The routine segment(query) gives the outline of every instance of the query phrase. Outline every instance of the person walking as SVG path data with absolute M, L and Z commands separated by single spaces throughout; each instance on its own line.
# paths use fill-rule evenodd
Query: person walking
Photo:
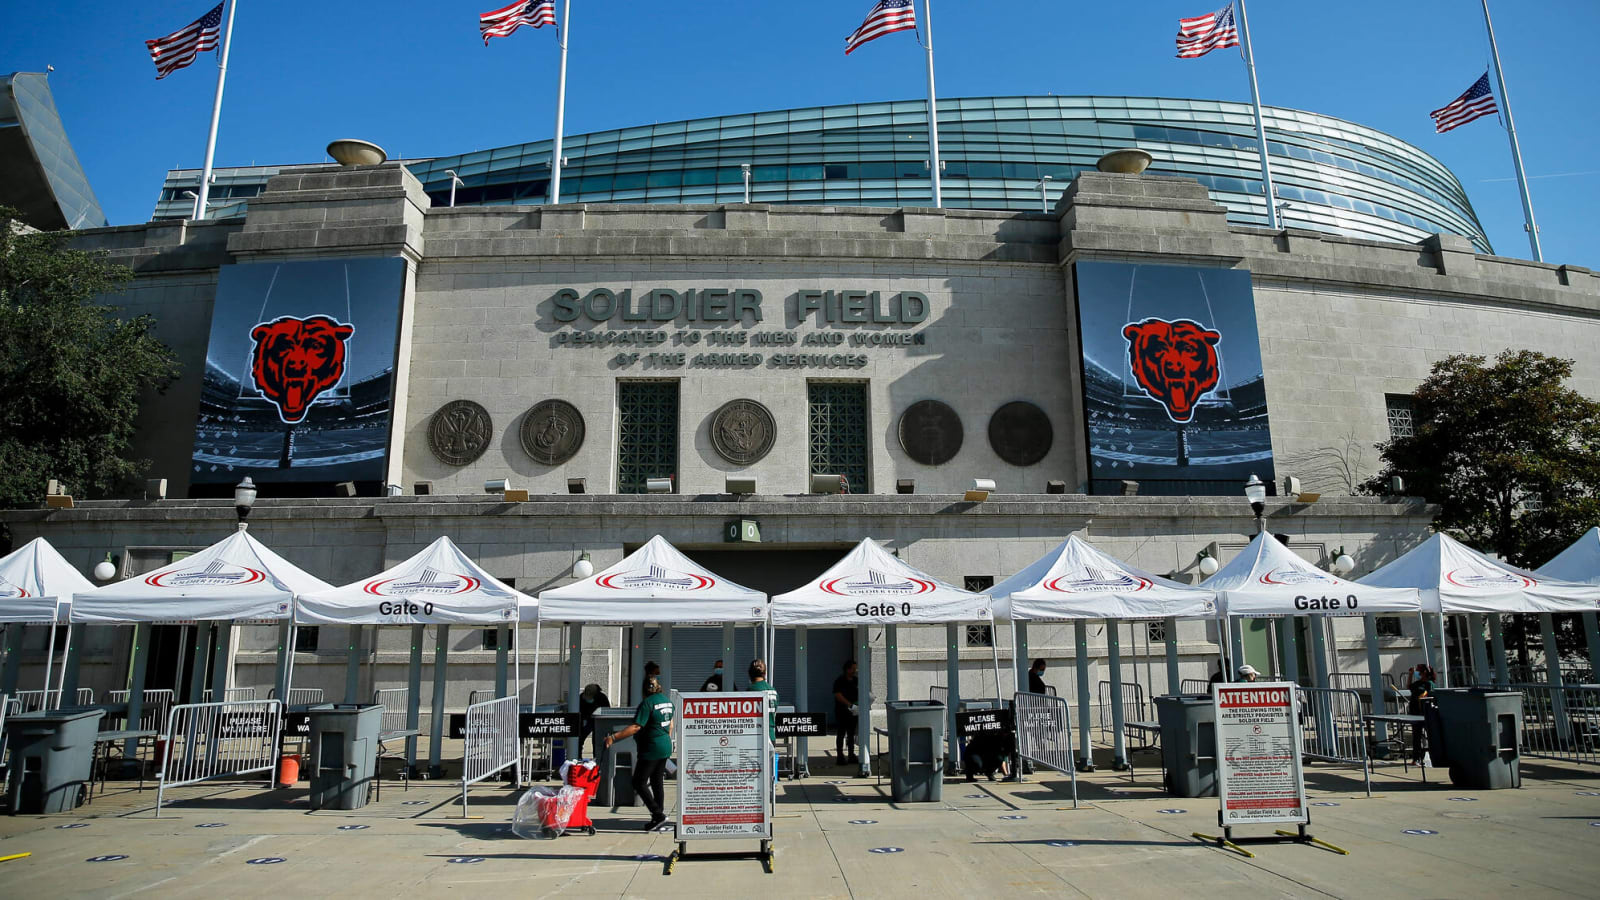
M 652 675 L 644 682 L 644 697 L 638 707 L 634 722 L 605 738 L 605 745 L 608 750 L 614 743 L 637 735 L 635 761 L 631 785 L 650 813 L 650 819 L 644 830 L 653 832 L 667 823 L 664 807 L 664 780 L 666 764 L 672 755 L 671 732 L 674 714 L 673 703 L 664 692 L 658 679 Z
M 836 762 L 840 764 L 858 763 L 859 759 L 856 751 L 857 737 L 857 721 L 859 697 L 858 668 L 856 661 L 850 660 L 845 663 L 842 674 L 833 683 L 833 697 L 835 701 L 836 737 Z M 850 751 L 846 757 L 846 746 Z

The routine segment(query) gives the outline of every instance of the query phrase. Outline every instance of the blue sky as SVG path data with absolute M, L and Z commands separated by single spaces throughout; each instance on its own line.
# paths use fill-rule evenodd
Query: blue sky
M 217 157 L 219 166 L 318 161 L 329 139 L 350 136 L 373 140 L 395 157 L 442 155 L 547 138 L 552 130 L 557 59 L 554 33 L 527 29 L 483 47 L 475 16 L 507 0 L 394 0 L 386 3 L 241 0 Z M 872 4 L 871 0 L 815 0 L 801 5 L 755 0 L 656 5 L 604 0 L 573 0 L 568 133 L 754 110 L 926 96 L 921 52 L 909 34 L 890 35 L 845 58 L 842 42 Z M 1264 102 L 1343 117 L 1393 134 L 1441 158 L 1461 179 L 1500 254 L 1529 256 L 1505 132 L 1485 118 L 1445 135 L 1434 135 L 1427 113 L 1461 93 L 1484 71 L 1490 54 L 1476 0 L 1352 0 L 1334 5 L 1258 0 L 1249 7 Z M 0 71 L 40 71 L 53 64 L 51 85 L 73 143 L 107 214 L 116 225 L 147 220 L 167 168 L 201 164 L 216 70 L 209 58 L 158 82 L 143 43 L 203 15 L 213 0 L 149 0 L 140 4 L 49 0 L 8 4 L 0 34 Z M 1188 62 L 1172 58 L 1177 18 L 1211 11 L 1222 0 L 1151 0 L 1140 4 L 1003 0 L 933 0 L 940 95 L 1113 94 L 1248 99 L 1244 66 L 1231 50 Z M 1497 0 L 1493 9 L 1547 260 L 1600 268 L 1600 231 L 1590 224 L 1600 198 L 1600 121 L 1594 107 L 1600 6 L 1592 0 Z

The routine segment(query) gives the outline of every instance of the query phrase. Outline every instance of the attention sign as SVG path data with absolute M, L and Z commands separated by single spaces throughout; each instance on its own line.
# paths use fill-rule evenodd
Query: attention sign
M 679 776 L 679 814 L 675 830 L 676 841 L 737 838 L 766 840 L 771 838 L 771 804 L 773 785 L 773 757 L 769 734 L 769 699 L 765 693 L 702 693 L 674 694 L 678 711 L 675 746 Z
M 1218 789 L 1222 826 L 1282 823 L 1304 824 L 1309 822 L 1300 752 L 1301 744 L 1296 687 L 1287 682 L 1240 685 L 1216 685 L 1214 697 L 1218 751 Z

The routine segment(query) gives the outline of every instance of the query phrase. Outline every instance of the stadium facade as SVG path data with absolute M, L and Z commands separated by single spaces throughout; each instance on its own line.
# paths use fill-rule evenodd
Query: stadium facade
M 926 102 L 918 100 L 793 109 L 681 121 L 569 136 L 564 141 L 563 201 L 605 203 L 726 203 L 744 200 L 744 165 L 750 166 L 750 199 L 760 203 L 894 207 L 930 204 Z M 1155 156 L 1151 172 L 1199 180 L 1237 225 L 1268 225 L 1253 116 L 1248 104 L 1208 100 L 1128 97 L 1019 96 L 947 99 L 939 102 L 944 205 L 951 208 L 1040 211 L 1042 189 L 1052 204 L 1072 179 L 1111 149 L 1137 145 Z M 1460 183 L 1443 164 L 1419 149 L 1382 132 L 1343 120 L 1300 110 L 1267 107 L 1263 111 L 1278 198 L 1287 225 L 1333 234 L 1412 243 L 1436 231 L 1464 235 L 1482 252 L 1493 251 Z M 543 204 L 549 195 L 550 140 L 406 162 L 437 207 L 449 204 L 451 170 L 462 180 L 455 197 L 458 206 Z M 301 167 L 217 168 L 213 215 L 235 215 L 276 173 Z M 153 214 L 157 220 L 190 217 L 199 170 L 170 171 Z
M 136 449 L 169 494 L 7 514 L 14 541 L 43 535 L 86 570 L 111 554 L 122 576 L 136 575 L 225 537 L 234 527 L 231 486 L 248 473 L 262 488 L 250 532 L 292 562 L 336 585 L 371 576 L 446 534 L 496 575 L 531 593 L 565 583 L 585 553 L 599 571 L 658 533 L 724 577 L 776 594 L 815 576 L 863 536 L 884 540 L 906 561 L 953 583 L 981 588 L 1015 572 L 1073 533 L 1149 571 L 1197 583 L 1202 552 L 1227 560 L 1255 530 L 1241 481 L 1299 476 L 1309 496 L 1269 498 L 1265 526 L 1319 566 L 1348 551 L 1363 575 L 1423 540 L 1433 511 L 1418 499 L 1350 497 L 1350 483 L 1377 468 L 1373 445 L 1410 426 L 1406 396 L 1442 356 L 1528 347 L 1576 360 L 1575 387 L 1600 397 L 1600 279 L 1587 269 L 1484 255 L 1469 236 L 1439 232 L 1412 242 L 1253 226 L 1195 177 L 1080 172 L 1046 212 L 1023 210 L 754 203 L 582 203 L 440 207 L 414 163 L 297 169 L 270 176 L 241 216 L 80 231 L 76 243 L 133 266 L 139 277 L 116 304 L 151 316 L 184 365 L 181 381 L 144 405 Z M 991 696 L 990 652 L 1106 672 L 1108 630 L 1077 647 L 1070 627 L 1035 625 L 1025 648 L 981 626 L 947 640 L 943 628 L 809 632 L 810 697 L 819 699 L 848 655 L 899 653 L 902 697 L 927 696 L 953 651 L 964 660 L 963 695 Z M 679 685 L 695 686 L 719 655 L 738 673 L 754 650 L 749 633 L 639 625 L 520 638 L 521 670 L 574 658 L 573 677 L 630 698 L 644 658 L 663 658 Z M 358 694 L 403 684 L 412 646 L 408 630 L 321 628 L 303 634 L 295 683 L 344 696 L 348 660 L 358 660 Z M 1364 671 L 1366 646 L 1358 619 L 1321 630 L 1262 620 L 1244 623 L 1247 660 L 1277 672 L 1326 637 L 1339 671 Z M 1129 678 L 1163 692 L 1162 639 L 1175 634 L 1184 678 L 1209 675 L 1218 645 L 1211 624 L 1118 625 Z M 494 685 L 503 632 L 430 628 L 422 645 L 451 647 L 447 706 Z M 274 628 L 222 626 L 233 687 L 270 685 L 279 643 Z M 75 636 L 85 687 L 121 687 L 128 671 L 128 631 L 97 626 Z M 179 684 L 209 628 L 165 626 L 146 686 Z M 1382 663 L 1397 673 L 1422 655 L 1417 621 L 1380 621 Z M 777 684 L 793 685 L 796 635 L 778 636 Z M 28 629 L 23 678 L 37 678 L 44 636 Z M 540 680 L 540 702 L 560 700 L 566 677 Z M 985 501 L 963 499 L 976 478 L 996 482 Z M 753 479 L 753 495 L 731 492 L 730 476 Z M 888 692 L 876 663 L 874 695 Z

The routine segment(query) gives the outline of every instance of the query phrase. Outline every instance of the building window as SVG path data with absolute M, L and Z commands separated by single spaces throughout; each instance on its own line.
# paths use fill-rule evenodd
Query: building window
M 673 492 L 677 489 L 675 479 L 678 457 L 679 384 L 675 381 L 625 381 L 618 384 L 619 420 L 619 454 L 618 489 L 620 493 L 646 493 L 646 482 L 652 478 L 674 478 Z
M 1167 638 L 1167 633 L 1166 622 L 1163 620 L 1153 620 L 1145 623 L 1147 634 L 1147 640 L 1152 643 L 1164 642 Z
M 320 626 L 296 626 L 295 643 L 296 652 L 302 652 L 313 653 L 318 651 Z
M 1402 621 L 1400 617 L 1384 616 L 1375 618 L 1375 634 L 1380 637 L 1402 637 Z
M 1412 397 L 1408 395 L 1385 394 L 1389 430 L 1391 439 L 1408 438 L 1415 434 Z
M 967 624 L 965 631 L 965 647 L 992 647 L 994 643 L 992 626 L 988 624 Z
M 870 492 L 868 473 L 868 440 L 867 385 L 862 383 L 813 382 L 808 384 L 809 410 L 810 474 L 844 475 L 847 493 L 865 494 Z

